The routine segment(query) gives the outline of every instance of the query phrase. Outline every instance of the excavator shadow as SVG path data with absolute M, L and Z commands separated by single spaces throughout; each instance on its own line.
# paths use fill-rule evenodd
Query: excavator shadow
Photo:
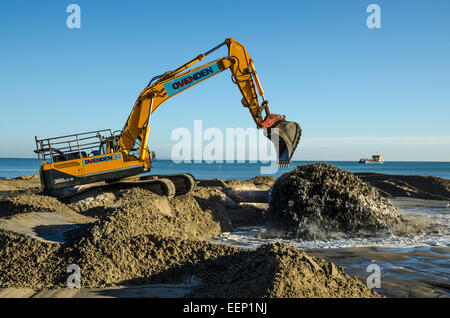
M 40 225 L 33 228 L 34 231 L 38 237 L 44 240 L 54 242 L 60 243 L 64 243 L 70 240 L 70 233 L 75 230 L 80 230 L 80 224 L 53 224 L 51 225 Z

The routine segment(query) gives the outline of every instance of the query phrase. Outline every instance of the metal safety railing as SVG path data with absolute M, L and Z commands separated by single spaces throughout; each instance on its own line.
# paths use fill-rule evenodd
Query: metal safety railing
M 87 157 L 87 156 L 99 154 L 100 148 L 105 139 L 113 135 L 111 129 L 105 129 L 103 130 L 99 130 L 82 133 L 68 135 L 49 138 L 39 139 L 35 135 L 36 149 L 34 152 L 38 154 L 38 158 L 46 161 L 50 160 L 51 163 Z

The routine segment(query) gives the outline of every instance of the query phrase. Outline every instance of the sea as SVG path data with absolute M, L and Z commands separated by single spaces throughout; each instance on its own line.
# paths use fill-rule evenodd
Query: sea
M 213 163 L 202 162 L 198 163 L 176 163 L 171 160 L 156 160 L 152 162 L 153 168 L 149 174 L 161 174 L 184 173 L 188 172 L 193 175 L 196 179 L 212 179 L 216 178 L 225 179 L 234 179 L 245 180 L 262 174 L 263 168 L 269 168 L 270 164 L 244 162 L 222 163 L 215 162 Z M 276 173 L 270 174 L 277 178 L 284 173 L 288 172 L 298 165 L 305 165 L 310 163 L 327 162 L 341 169 L 352 172 L 375 172 L 387 174 L 434 176 L 450 179 L 450 162 L 403 162 L 387 161 L 382 164 L 361 164 L 357 161 L 292 161 L 289 167 L 276 169 Z M 19 176 L 39 173 L 39 168 L 42 164 L 41 160 L 30 158 L 0 158 L 0 179 L 5 178 L 14 178 Z
M 313 255 L 322 257 L 343 267 L 348 274 L 355 275 L 364 282 L 372 274 L 368 270 L 374 263 L 381 269 L 381 286 L 374 289 L 381 294 L 390 297 L 450 297 L 450 202 L 442 201 L 429 201 L 425 203 L 397 205 L 403 214 L 411 218 L 416 218 L 419 223 L 431 224 L 434 229 L 430 232 L 420 232 L 405 236 L 399 236 L 392 234 L 381 237 L 346 238 L 323 241 L 307 241 L 275 237 L 266 234 L 271 230 L 264 226 L 246 227 L 236 228 L 234 232 L 224 233 L 212 240 L 216 243 L 251 249 L 255 249 L 266 243 L 280 242 L 292 245 L 304 250 Z M 150 174 L 159 174 L 190 173 L 197 179 L 234 179 L 245 180 L 262 174 L 260 169 L 270 165 L 259 163 L 205 163 L 176 163 L 170 160 L 155 160 Z M 450 179 L 450 162 L 400 162 L 388 161 L 383 164 L 361 164 L 356 161 L 328 161 L 329 164 L 350 172 L 374 172 L 386 174 L 432 176 Z M 24 158 L 0 158 L 0 179 L 40 173 L 41 160 Z M 299 165 L 326 161 L 293 161 L 288 168 L 280 168 L 272 175 L 277 177 Z

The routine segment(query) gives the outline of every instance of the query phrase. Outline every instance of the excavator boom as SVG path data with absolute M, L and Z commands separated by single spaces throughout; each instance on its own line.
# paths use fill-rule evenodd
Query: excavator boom
M 255 69 L 253 61 L 244 46 L 232 38 L 227 38 L 224 42 L 207 52 L 196 57 L 173 71 L 167 72 L 152 79 L 149 84 L 138 97 L 131 113 L 122 131 L 120 138 L 120 148 L 126 151 L 140 147 L 140 158 L 146 158 L 149 152 L 146 146 L 150 127 L 149 120 L 153 112 L 165 101 L 215 75 L 227 69 L 231 71 L 232 77 L 243 97 L 241 101 L 244 107 L 248 108 L 257 127 L 266 130 L 266 134 L 274 143 L 277 153 L 279 165 L 288 165 L 299 142 L 301 134 L 301 129 L 298 123 L 286 121 L 285 116 L 270 113 L 268 102 L 264 96 L 264 92 Z M 225 44 L 228 48 L 228 56 L 216 60 L 188 71 L 186 70 Z

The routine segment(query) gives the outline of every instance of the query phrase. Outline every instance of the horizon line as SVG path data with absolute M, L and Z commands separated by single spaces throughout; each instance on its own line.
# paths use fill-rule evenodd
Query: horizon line
M 328 159 L 295 159 L 290 162 L 358 162 L 360 159 L 356 160 Z M 385 164 L 387 162 L 433 162 L 450 163 L 450 160 L 446 161 L 438 160 L 384 160 Z M 239 162 L 236 160 L 232 162 L 228 162 L 224 159 L 223 162 L 218 162 L 214 161 L 211 163 L 218 163 L 222 164 L 231 163 L 258 163 L 267 164 L 268 162 L 263 163 L 259 161 L 253 162 L 249 162 L 249 160 L 245 160 L 244 162 Z M 42 160 L 42 159 L 27 157 L 1 157 L 0 155 L 0 159 L 27 159 Z M 154 160 L 152 162 L 163 161 L 174 161 L 170 158 L 165 157 Z M 190 163 L 195 163 L 193 158 Z M 206 162 L 206 160 L 202 160 L 202 163 Z M 269 162 L 276 162 L 276 160 L 272 160 L 274 161 Z M 180 163 L 185 163 L 184 161 Z

